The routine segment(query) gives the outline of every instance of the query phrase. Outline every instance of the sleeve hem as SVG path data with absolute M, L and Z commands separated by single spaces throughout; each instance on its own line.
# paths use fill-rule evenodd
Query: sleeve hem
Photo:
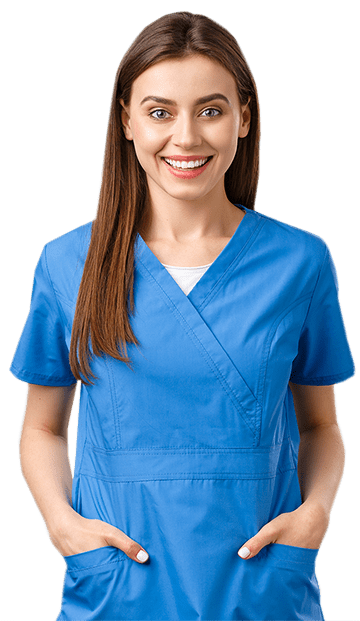
M 38 374 L 24 370 L 21 370 L 12 365 L 11 364 L 10 371 L 16 378 L 26 382 L 35 384 L 39 385 L 50 386 L 69 386 L 77 383 L 76 378 L 72 377 L 46 376 Z
M 313 386 L 330 385 L 341 382 L 352 377 L 355 373 L 355 367 L 353 367 L 342 373 L 314 378 L 306 378 L 299 376 L 290 376 L 290 381 L 297 384 L 302 385 L 315 385 Z

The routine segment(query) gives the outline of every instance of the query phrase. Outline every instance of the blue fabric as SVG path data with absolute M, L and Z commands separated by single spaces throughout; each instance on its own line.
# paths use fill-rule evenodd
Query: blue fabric
M 76 457 L 72 495 L 73 508 L 84 517 L 103 520 L 119 528 L 144 547 L 151 557 L 142 565 L 111 545 L 65 557 L 66 568 L 61 608 L 57 621 L 178 620 L 323 620 L 315 563 L 319 550 L 279 544 L 266 545 L 253 559 L 245 560 L 236 555 L 240 546 L 280 513 L 293 511 L 302 503 L 297 472 L 299 435 L 289 379 L 300 384 L 328 385 L 353 376 L 354 366 L 339 306 L 337 277 L 329 251 L 321 238 L 239 205 L 246 213 L 231 239 L 187 296 L 138 234 L 135 249 L 135 315 L 129 318 L 141 346 L 128 345 L 128 354 L 134 363 L 132 368 L 106 355 L 95 357 L 90 364 L 98 379 L 94 386 L 81 386 Z M 12 374 L 26 382 L 54 386 L 75 383 L 67 360 L 76 301 L 91 234 L 90 222 L 46 244 L 36 270 L 30 312 L 11 365 Z
M 30 311 L 20 339 L 11 369 L 15 376 L 24 381 L 40 385 L 63 386 L 74 384 L 76 380 L 71 371 L 68 358 L 69 352 L 65 336 L 66 330 L 64 323 L 64 315 L 61 304 L 57 299 L 49 274 L 47 262 L 47 245 L 42 252 L 35 270 L 31 301 Z

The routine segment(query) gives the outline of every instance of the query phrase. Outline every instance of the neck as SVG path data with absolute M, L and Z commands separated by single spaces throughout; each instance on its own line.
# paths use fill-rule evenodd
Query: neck
M 176 242 L 196 240 L 206 237 L 225 237 L 233 231 L 234 219 L 242 217 L 239 214 L 240 210 L 228 200 L 224 188 L 214 188 L 214 192 L 196 199 L 188 200 L 171 196 L 163 191 L 158 185 L 153 188 L 149 187 L 149 199 L 146 207 L 140 232 L 144 240 L 155 240 L 164 239 Z

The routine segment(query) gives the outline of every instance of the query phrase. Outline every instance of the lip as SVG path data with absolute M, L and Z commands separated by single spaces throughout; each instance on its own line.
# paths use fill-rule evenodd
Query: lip
M 202 166 L 197 168 L 183 169 L 176 170 L 172 166 L 168 164 L 163 157 L 162 160 L 167 169 L 176 177 L 186 179 L 190 179 L 198 176 L 202 174 L 212 161 L 213 157 L 209 157 L 211 158 Z M 173 158 L 168 158 L 171 159 Z

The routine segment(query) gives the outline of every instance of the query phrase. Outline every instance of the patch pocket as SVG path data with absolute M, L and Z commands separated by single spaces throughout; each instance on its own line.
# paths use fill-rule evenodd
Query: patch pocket
M 316 559 L 319 549 L 306 548 L 277 543 L 271 543 L 266 546 L 268 559 L 275 563 L 275 564 L 288 566 L 288 564 L 298 564 L 304 568 L 307 566 L 310 569 L 314 569 Z
M 124 589 L 124 584 L 127 573 L 123 570 L 130 565 L 123 565 L 126 559 L 131 560 L 121 549 L 111 546 L 106 546 L 68 556 L 63 556 L 67 566 L 64 582 L 61 611 L 57 621 L 98 621 L 102 619 L 115 619 L 115 613 L 113 609 L 114 601 L 118 601 Z M 116 619 L 120 615 L 116 612 Z
M 267 545 L 266 566 L 267 584 L 270 601 L 276 601 L 275 609 L 270 612 L 277 615 L 268 617 L 284 620 L 291 619 L 305 621 L 324 621 L 320 600 L 320 592 L 315 570 L 315 563 L 319 550 L 276 543 Z
M 63 556 L 67 566 L 67 573 L 75 575 L 79 574 L 82 572 L 94 574 L 116 567 L 116 563 L 129 558 L 123 551 L 116 547 L 110 546 L 105 546 L 73 555 Z

